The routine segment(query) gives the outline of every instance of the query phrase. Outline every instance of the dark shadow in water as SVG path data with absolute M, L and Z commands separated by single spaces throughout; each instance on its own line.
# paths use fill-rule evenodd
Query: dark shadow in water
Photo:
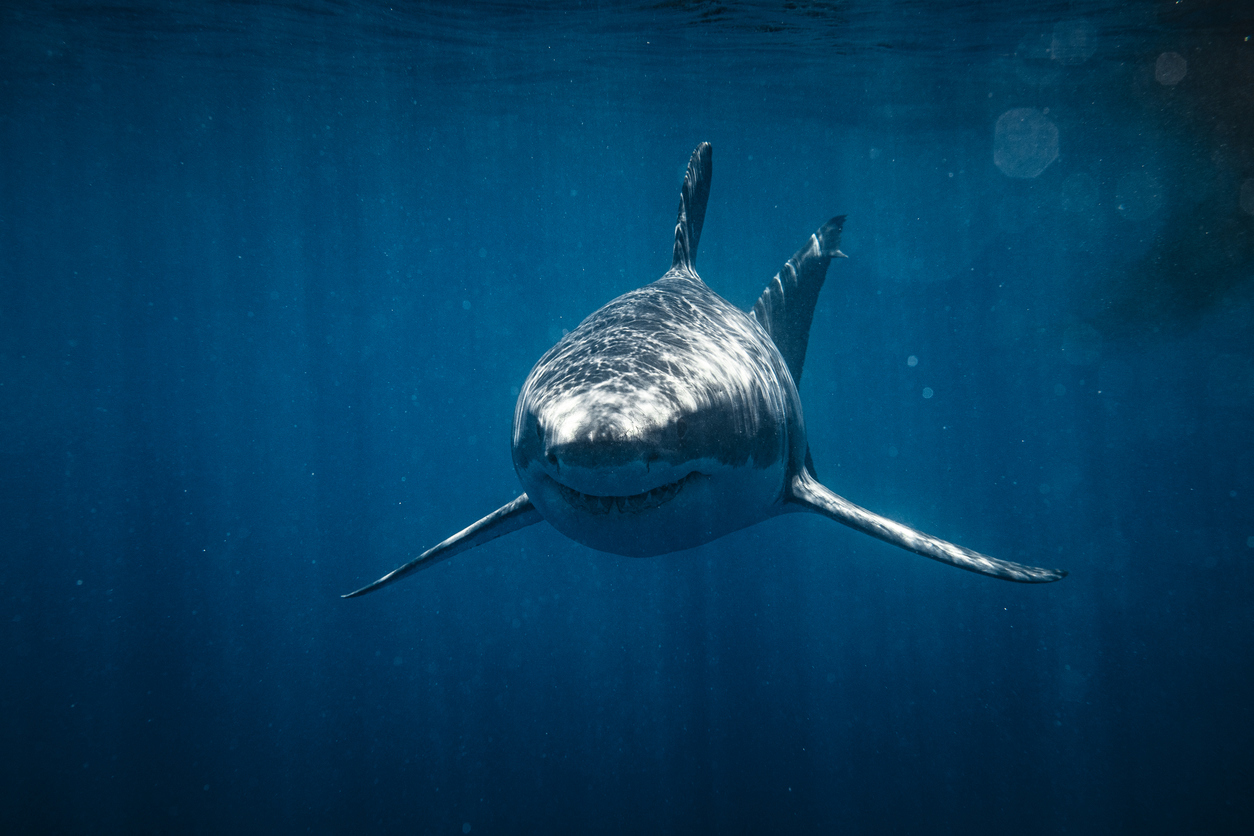
M 1202 20 L 1165 10 L 1160 19 L 1168 27 L 1155 54 L 1146 53 L 1138 82 L 1140 102 L 1155 130 L 1174 139 L 1193 163 L 1182 167 L 1172 183 L 1171 214 L 1147 252 L 1104 289 L 1109 302 L 1097 327 L 1113 335 L 1150 326 L 1170 330 L 1189 326 L 1254 276 L 1254 48 L 1245 40 L 1248 30 L 1237 26 L 1234 4 L 1192 4 L 1194 12 L 1207 11 Z M 1172 61 L 1187 69 L 1178 81 L 1170 72 Z M 1199 203 L 1179 198 L 1200 192 L 1206 193 Z M 1177 37 L 1167 33 L 1175 26 L 1191 28 Z

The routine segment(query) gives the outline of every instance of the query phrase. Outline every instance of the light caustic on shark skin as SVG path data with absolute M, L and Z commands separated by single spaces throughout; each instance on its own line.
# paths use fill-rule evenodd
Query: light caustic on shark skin
M 1042 583 L 1060 580 L 1066 571 L 1031 567 L 996 559 L 934 537 L 868 511 L 835 494 L 817 480 L 807 441 L 798 388 L 815 304 L 832 258 L 844 258 L 838 247 L 845 217 L 832 218 L 788 261 L 748 313 L 732 306 L 703 283 L 694 266 L 713 171 L 711 146 L 705 142 L 694 151 L 683 183 L 670 270 L 659 280 L 612 300 L 565 336 L 536 363 L 519 393 L 513 425 L 513 462 L 526 493 L 372 583 L 343 597 L 358 597 L 490 540 L 544 520 L 566 536 L 595 549 L 630 556 L 651 556 L 697 546 L 777 515 L 803 511 L 821 514 L 911 552 L 970 571 L 1017 582 Z

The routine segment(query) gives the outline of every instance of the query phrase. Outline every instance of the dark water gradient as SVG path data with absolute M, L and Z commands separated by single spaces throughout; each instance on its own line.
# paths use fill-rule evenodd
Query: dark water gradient
M 331 2 L 286 6 L 220 4 L 7 4 L 0 14 L 0 829 L 33 833 L 876 832 L 1243 832 L 1251 823 L 1254 429 L 1250 222 L 1239 195 L 1254 174 L 1251 27 L 1235 4 L 1002 4 L 686 3 L 443 8 Z M 538 355 L 597 305 L 664 272 L 683 165 L 698 140 L 715 143 L 715 177 L 698 266 L 712 287 L 742 307 L 824 219 L 847 212 L 844 251 L 818 304 L 802 388 L 817 469 L 832 488 L 875 510 L 998 557 L 1069 568 L 1072 576 L 1048 588 L 1003 584 L 919 559 L 815 517 L 784 517 L 693 551 L 643 561 L 596 554 L 538 525 L 360 601 L 339 598 L 516 495 L 507 442 L 516 388 Z M 994 122 L 1019 106 L 1049 111 L 1061 154 L 1037 179 L 1013 180 L 993 166 Z M 1167 50 L 1186 57 L 1190 73 L 1173 88 L 1154 81 L 1155 58 Z M 1082 19 L 1094 37 L 1086 60 L 1053 45 Z

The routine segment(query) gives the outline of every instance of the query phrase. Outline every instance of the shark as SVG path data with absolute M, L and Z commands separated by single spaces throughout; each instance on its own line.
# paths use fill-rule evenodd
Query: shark
M 599 551 L 639 558 L 694 548 L 781 514 L 816 513 L 917 555 L 1000 580 L 1044 584 L 1066 577 L 1066 570 L 1038 568 L 991 557 L 878 515 L 840 496 L 819 482 L 809 446 L 798 387 L 817 299 L 832 261 L 846 257 L 839 248 L 845 216 L 831 218 L 787 261 L 748 312 L 735 307 L 707 286 L 694 268 L 712 178 L 712 146 L 702 142 L 691 155 L 681 191 L 670 269 L 658 280 L 613 299 L 585 319 L 538 360 L 520 389 L 512 427 L 512 460 L 524 493 L 346 598 L 362 596 L 502 536 L 543 521 L 575 541 Z

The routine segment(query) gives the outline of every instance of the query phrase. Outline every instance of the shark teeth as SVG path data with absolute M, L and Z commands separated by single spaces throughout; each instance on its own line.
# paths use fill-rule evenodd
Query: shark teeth
M 594 515 L 603 515 L 615 512 L 620 514 L 639 513 L 659 507 L 671 501 L 690 482 L 699 474 L 692 472 L 679 481 L 657 487 L 646 492 L 628 496 L 604 496 L 587 494 L 580 492 L 554 481 L 562 498 L 573 507 Z

